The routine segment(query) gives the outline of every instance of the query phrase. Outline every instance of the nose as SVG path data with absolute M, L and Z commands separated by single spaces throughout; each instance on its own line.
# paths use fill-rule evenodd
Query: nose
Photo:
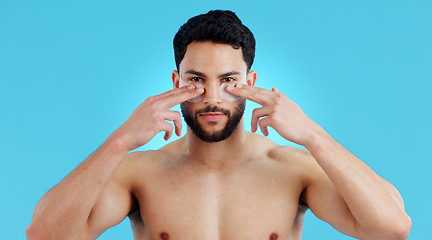
M 210 105 L 215 104 L 220 104 L 222 101 L 222 99 L 220 95 L 220 87 L 219 83 L 215 81 L 216 82 L 207 82 L 206 87 L 205 85 L 205 90 L 203 102 L 206 104 Z

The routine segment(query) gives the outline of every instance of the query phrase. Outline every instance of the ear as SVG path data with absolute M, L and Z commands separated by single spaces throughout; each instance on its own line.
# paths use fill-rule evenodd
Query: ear
M 172 74 L 173 88 L 179 88 L 179 79 L 180 81 L 179 73 L 175 70 L 173 70 Z
M 247 83 L 248 85 L 253 87 L 255 84 L 257 78 L 257 74 L 255 70 L 251 71 L 247 74 Z

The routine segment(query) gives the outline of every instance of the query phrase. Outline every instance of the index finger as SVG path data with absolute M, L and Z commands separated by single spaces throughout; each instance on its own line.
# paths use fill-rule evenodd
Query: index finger
M 173 94 L 177 92 L 188 91 L 195 88 L 193 87 L 195 86 L 188 87 L 187 85 L 186 87 L 182 87 L 176 88 L 170 90 L 154 96 L 153 97 L 154 100 L 158 100 L 164 98 Z
M 165 93 L 160 95 L 162 101 L 163 98 L 163 105 L 168 106 L 166 107 L 170 108 L 180 103 L 198 96 L 204 93 L 204 89 L 202 88 L 196 88 L 193 84 L 176 89 L 174 89 Z
M 231 88 L 226 88 L 229 92 L 233 94 L 247 99 L 255 102 L 258 103 L 263 106 L 267 104 L 272 102 L 272 98 L 275 96 L 275 92 L 269 91 L 269 90 L 257 87 L 253 87 L 246 84 L 236 84 L 235 87 Z

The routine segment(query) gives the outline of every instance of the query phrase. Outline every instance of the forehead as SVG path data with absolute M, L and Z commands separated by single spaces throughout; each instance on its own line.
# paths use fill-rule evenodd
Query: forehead
M 190 70 L 194 70 L 202 72 L 208 74 L 218 74 L 224 72 L 234 71 L 245 72 L 247 71 L 247 66 L 242 54 L 241 48 L 235 50 L 231 45 L 225 44 L 217 44 L 207 41 L 205 42 L 194 42 L 188 45 L 185 55 L 180 65 L 180 72 L 184 72 Z

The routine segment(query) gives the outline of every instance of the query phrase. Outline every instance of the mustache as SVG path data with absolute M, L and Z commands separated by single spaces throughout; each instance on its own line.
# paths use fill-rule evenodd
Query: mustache
M 230 117 L 231 113 L 231 111 L 226 109 L 220 108 L 216 106 L 207 106 L 206 108 L 200 109 L 195 112 L 195 117 L 202 113 L 211 112 L 221 112 Z

